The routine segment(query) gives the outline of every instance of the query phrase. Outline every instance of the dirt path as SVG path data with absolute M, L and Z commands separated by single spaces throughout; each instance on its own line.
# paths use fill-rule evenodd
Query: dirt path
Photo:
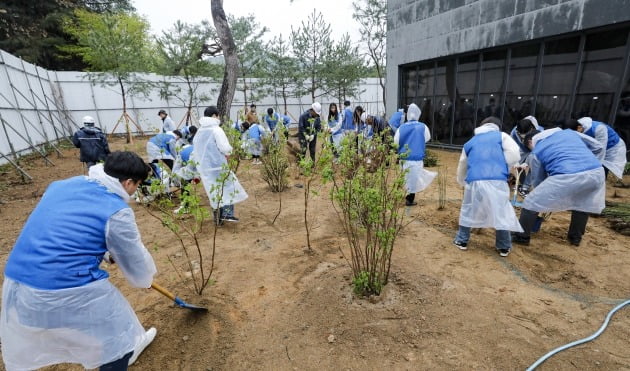
M 289 190 L 283 193 L 283 210 L 275 224 L 270 223 L 278 210 L 278 195 L 269 192 L 256 166 L 245 162 L 237 175 L 251 197 L 235 209 L 242 222 L 219 228 L 215 282 L 201 297 L 194 295 L 179 279 L 168 259 L 183 263 L 173 236 L 139 205 L 133 205 L 145 244 L 155 258 L 159 273 L 156 280 L 192 303 L 207 305 L 211 311 L 203 316 L 174 306 L 156 291 L 131 289 L 115 266 L 109 267 L 113 281 L 129 299 L 145 326 L 157 326 L 159 336 L 131 369 L 146 370 L 415 370 L 524 369 L 552 348 L 594 333 L 614 304 L 630 297 L 630 238 L 610 231 L 604 218 L 590 218 L 582 245 L 577 249 L 566 242 L 569 213 L 554 213 L 527 247 L 516 246 L 508 258 L 500 258 L 494 250 L 494 230 L 475 231 L 468 251 L 462 252 L 451 244 L 457 225 L 462 192 L 454 180 L 458 153 L 437 151 L 441 164 L 448 166 L 449 178 L 446 209 L 437 211 L 437 183 L 417 196 L 420 205 L 406 209 L 408 223 L 398 239 L 394 250 L 391 282 L 382 298 L 373 302 L 353 297 L 350 282 L 350 269 L 338 250 L 347 244 L 324 187 L 311 203 L 314 253 L 307 252 L 303 220 L 303 189 L 292 186 L 303 181 L 292 174 Z M 68 149 L 64 158 L 52 158 L 57 166 L 47 168 L 40 159 L 25 165 L 36 182 L 23 186 L 11 169 L 1 177 L 0 267 L 4 267 L 5 259 L 28 215 L 50 181 L 82 173 L 76 150 Z M 540 368 L 548 370 L 630 369 L 630 307 L 618 312 L 604 334 L 594 342 L 558 354 Z M 616 191 L 616 201 L 629 202 L 630 190 L 608 187 L 609 200 Z M 117 139 L 111 145 L 117 149 L 131 149 L 143 154 L 144 141 L 129 146 Z M 64 365 L 49 368 L 56 370 L 81 369 Z

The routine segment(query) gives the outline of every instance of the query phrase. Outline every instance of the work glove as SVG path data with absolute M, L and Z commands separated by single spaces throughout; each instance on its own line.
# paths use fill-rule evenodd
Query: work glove
M 115 262 L 109 251 L 108 251 L 104 254 L 103 259 L 103 260 L 109 264 L 115 264 Z
M 310 142 L 314 140 L 314 135 L 307 135 L 306 138 L 307 141 Z

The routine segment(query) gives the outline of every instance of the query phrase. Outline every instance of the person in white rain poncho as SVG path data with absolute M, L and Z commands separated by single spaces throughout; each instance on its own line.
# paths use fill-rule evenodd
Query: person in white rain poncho
M 228 161 L 232 148 L 223 130 L 220 126 L 219 113 L 215 105 L 205 108 L 204 117 L 200 121 L 200 127 L 195 136 L 193 144 L 194 148 L 193 153 L 201 179 L 213 209 L 218 210 L 218 218 L 214 221 L 219 224 L 224 221 L 233 222 L 240 221 L 234 215 L 234 204 L 244 201 L 249 197 L 233 172 L 228 169 Z
M 593 120 L 589 117 L 583 117 L 576 121 L 571 119 L 565 123 L 564 128 L 575 130 L 588 136 L 596 139 L 603 147 L 603 152 L 601 155 L 601 161 L 605 171 L 605 178 L 610 170 L 617 178 L 622 179 L 626 163 L 626 144 L 620 137 L 615 130 L 605 123 Z
M 430 141 L 431 135 L 429 129 L 424 123 L 418 121 L 421 111 L 417 105 L 411 104 L 408 109 L 407 116 L 408 121 L 400 126 L 394 137 L 394 142 L 398 147 L 398 153 L 401 157 L 401 164 L 404 170 L 408 170 L 406 174 L 406 186 L 407 190 L 406 203 L 407 206 L 412 206 L 418 203 L 414 201 L 416 192 L 420 192 L 428 187 L 438 173 L 425 170 L 423 161 L 425 154 L 426 142 Z
M 95 368 L 125 370 L 154 338 L 157 331 L 153 328 L 146 332 L 123 295 L 109 281 L 107 272 L 99 268 L 101 261 L 116 262 L 130 284 L 139 288 L 150 288 L 156 269 L 154 262 L 141 240 L 132 209 L 126 203 L 148 174 L 148 167 L 139 156 L 131 152 L 113 152 L 104 163 L 92 166 L 87 177 L 79 176 L 51 183 L 28 219 L 7 261 L 2 292 L 2 307 L 0 317 L 0 333 L 3 359 L 7 370 L 29 370 L 60 363 L 78 363 L 88 369 Z
M 154 136 L 147 142 L 146 147 L 149 163 L 158 163 L 161 159 L 171 170 L 173 167 L 175 158 L 177 157 L 177 141 L 183 136 L 179 130 L 171 131 L 165 133 L 161 133 Z
M 475 129 L 473 138 L 465 143 L 459 160 L 457 172 L 457 182 L 464 187 L 464 196 L 460 212 L 459 223 L 459 229 L 453 242 L 460 250 L 466 250 L 470 237 L 471 228 L 494 228 L 496 232 L 495 246 L 501 256 L 508 256 L 512 246 L 510 231 L 522 231 L 514 210 L 509 199 L 509 187 L 507 181 L 509 173 L 509 169 L 519 161 L 520 157 L 518 145 L 509 135 L 500 131 L 501 123 L 499 119 L 491 116 L 483 120 L 480 126 Z
M 588 213 L 601 213 L 605 205 L 605 184 L 604 171 L 597 156 L 601 157 L 605 149 L 597 140 L 569 129 L 554 128 L 546 130 L 538 134 L 526 136 L 525 141 L 532 150 L 528 163 L 531 173 L 531 180 L 534 190 L 525 198 L 519 220 L 525 232 L 513 235 L 513 242 L 525 245 L 529 244 L 531 232 L 539 212 L 550 212 L 572 210 L 571 220 L 568 232 L 568 241 L 577 247 L 580 243 L 588 220 Z

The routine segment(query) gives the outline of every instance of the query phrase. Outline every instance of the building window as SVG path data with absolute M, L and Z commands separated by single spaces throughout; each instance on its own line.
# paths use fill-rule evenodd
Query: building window
M 500 118 L 502 117 L 502 111 L 501 102 L 504 90 L 505 74 L 505 67 L 507 50 L 490 52 L 483 53 L 483 58 L 479 94 L 479 98 L 477 118 L 477 124 L 487 117 L 494 116 Z
M 607 122 L 610 116 L 615 93 L 619 87 L 619 76 L 623 76 L 624 60 L 628 35 L 628 29 L 622 29 L 598 33 L 587 36 L 583 53 L 582 73 L 580 79 L 572 116 L 576 118 L 589 116 L 598 121 Z
M 421 114 L 420 121 L 426 124 L 430 129 L 433 134 L 434 125 L 433 114 L 434 110 L 432 102 L 433 102 L 435 73 L 434 70 L 434 62 L 419 65 L 418 72 L 418 91 L 416 97 L 416 101 L 413 102 L 421 108 Z
M 540 124 L 546 128 L 560 126 L 568 116 L 571 97 L 575 80 L 579 46 L 580 42 L 580 36 L 570 38 L 552 41 L 545 43 L 545 49 L 543 60 L 540 92 L 536 104 L 536 117 Z
M 451 134 L 453 102 L 455 73 L 455 59 L 450 60 L 438 61 L 436 69 L 435 98 L 434 117 L 434 121 L 432 137 L 437 141 L 441 143 L 451 143 Z
M 455 106 L 455 112 L 453 128 L 453 139 L 452 144 L 462 145 L 473 136 L 475 125 L 475 117 L 476 103 L 475 99 L 479 61 L 479 55 L 458 58 L 457 79 Z
M 536 71 L 540 47 L 540 43 L 513 48 L 511 54 L 509 69 L 509 79 L 503 118 L 504 129 L 507 131 L 511 130 L 519 120 L 534 113 L 534 98 L 536 86 Z
M 415 98 L 417 90 L 417 65 L 411 65 L 413 66 L 404 67 L 401 72 L 401 81 L 402 89 L 401 100 L 403 105 L 406 105 L 412 102 Z

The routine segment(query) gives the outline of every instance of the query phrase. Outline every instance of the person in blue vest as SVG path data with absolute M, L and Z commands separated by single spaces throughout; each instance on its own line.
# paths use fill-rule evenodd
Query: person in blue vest
M 509 199 L 510 190 L 507 181 L 509 173 L 509 169 L 519 161 L 519 147 L 509 135 L 501 131 L 501 120 L 492 116 L 483 120 L 474 131 L 474 136 L 464 144 L 460 157 L 457 170 L 457 182 L 464 187 L 464 195 L 460 212 L 458 231 L 453 242 L 460 250 L 467 250 L 472 228 L 492 228 L 496 230 L 495 247 L 501 257 L 508 257 L 512 247 L 510 231 L 523 232 Z
M 262 155 L 263 149 L 262 139 L 266 134 L 265 128 L 261 126 L 262 125 L 254 121 L 249 127 L 246 132 L 246 149 L 251 155 L 253 159 L 252 164 L 261 164 L 260 157 Z
M 268 108 L 266 112 L 267 112 L 263 117 L 263 122 L 267 125 L 270 132 L 274 132 L 277 126 L 281 119 L 280 115 L 276 112 L 275 113 L 273 108 Z
M 348 135 L 350 133 L 356 133 L 357 129 L 354 119 L 354 114 L 350 106 L 352 104 L 347 99 L 344 103 L 344 109 L 341 116 L 342 124 L 341 128 L 343 131 L 344 135 Z
M 408 121 L 399 128 L 394 137 L 394 144 L 398 146 L 398 153 L 401 158 L 401 165 L 404 170 L 408 170 L 406 174 L 406 188 L 408 193 L 406 197 L 406 206 L 412 206 L 417 205 L 415 198 L 415 193 L 426 189 L 434 179 L 437 173 L 425 170 L 423 166 L 423 160 L 425 156 L 426 143 L 431 139 L 430 129 L 423 123 L 418 121 L 421 114 L 420 108 L 414 104 L 410 104 L 407 115 Z
M 578 120 L 570 120 L 565 123 L 564 128 L 572 129 L 596 139 L 603 146 L 604 150 L 602 164 L 604 166 L 605 176 L 607 178 L 609 172 L 612 172 L 617 178 L 622 179 L 626 163 L 626 144 L 612 127 L 602 122 L 592 120 L 590 117 L 583 117 Z
M 523 142 L 525 136 L 531 132 L 538 133 L 544 130 L 538 123 L 536 118 L 530 115 L 519 121 L 515 127 L 512 130 L 510 134 L 511 138 L 516 142 L 519 147 L 520 159 L 518 164 L 522 165 L 526 164 L 528 156 L 531 152 L 527 146 Z M 518 180 L 519 184 L 517 191 L 523 196 L 527 194 L 529 190 L 529 172 L 521 172 L 521 176 Z
M 329 111 L 327 119 L 328 121 L 328 129 L 331 134 L 330 140 L 333 145 L 333 153 L 336 159 L 339 155 L 339 151 L 343 137 L 343 132 L 342 125 L 343 123 L 340 119 L 340 114 L 336 103 L 331 103 L 329 106 Z
M 396 134 L 395 133 L 398 129 L 405 121 L 406 108 L 402 108 L 397 110 L 390 118 L 388 122 L 389 125 L 391 129 L 392 133 Z
M 314 102 L 309 109 L 300 115 L 298 123 L 298 137 L 301 149 L 301 155 L 302 157 L 306 156 L 307 149 L 313 162 L 315 161 L 317 133 L 321 131 L 321 121 L 320 117 L 321 113 L 321 104 L 318 102 Z
M 530 133 L 524 140 L 532 151 L 528 159 L 532 184 L 535 188 L 524 200 L 519 221 L 524 231 L 513 235 L 513 243 L 529 245 L 532 230 L 539 212 L 551 212 L 572 210 L 571 220 L 567 236 L 569 243 L 575 246 L 580 245 L 588 220 L 589 213 L 600 214 L 605 205 L 605 183 L 604 172 L 600 161 L 605 149 L 597 140 L 569 129 L 552 128 L 539 133 Z
M 171 132 L 157 134 L 148 141 L 146 145 L 146 149 L 150 163 L 158 163 L 161 159 L 171 170 L 173 167 L 174 161 L 177 155 L 177 141 L 183 136 L 179 130 L 175 130 Z
M 185 145 L 180 151 L 175 161 L 172 173 L 178 181 L 181 191 L 181 195 L 180 199 L 189 194 L 186 188 L 189 183 L 198 183 L 200 180 L 199 174 L 196 167 L 196 163 L 192 154 L 194 149 L 194 145 Z M 182 202 L 178 208 L 174 210 L 174 214 L 183 214 L 189 212 L 188 204 L 186 202 Z
M 140 184 L 148 175 L 149 168 L 140 157 L 132 152 L 112 152 L 104 162 L 90 167 L 88 176 L 78 176 L 51 183 L 27 220 L 9 256 L 5 267 L 0 318 L 0 337 L 4 364 L 8 370 L 29 370 L 60 363 L 78 363 L 87 369 L 125 370 L 153 340 L 156 334 L 155 327 L 145 331 L 130 305 L 118 289 L 108 281 L 109 274 L 99 266 L 103 260 L 116 263 L 127 280 L 134 287 L 149 288 L 157 271 L 153 259 L 143 244 L 131 209 L 127 203 Z

